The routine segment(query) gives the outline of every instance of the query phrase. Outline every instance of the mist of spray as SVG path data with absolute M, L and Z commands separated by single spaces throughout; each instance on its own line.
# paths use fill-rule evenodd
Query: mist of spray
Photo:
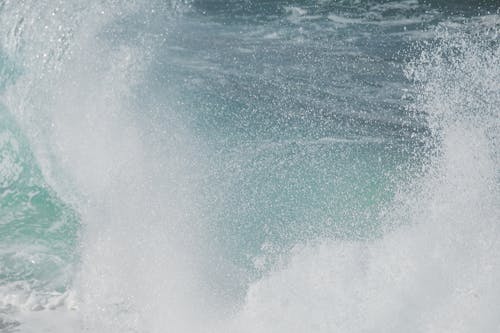
M 202 299 L 197 247 L 196 177 L 201 171 L 201 161 L 196 159 L 194 144 L 185 128 L 173 117 L 164 116 L 172 112 L 166 105 L 160 110 L 164 115 L 160 130 L 144 117 L 154 111 L 140 109 L 141 102 L 137 98 L 144 82 L 143 74 L 153 51 L 147 39 L 138 37 L 129 42 L 113 33 L 113 22 L 160 10 L 168 11 L 178 7 L 178 3 L 166 5 L 136 2 L 129 4 L 96 1 L 88 3 L 55 1 L 49 5 L 33 1 L 21 3 L 6 2 L 2 9 L 3 25 L 12 28 L 3 36 L 2 44 L 10 57 L 17 59 L 23 72 L 6 92 L 3 101 L 26 135 L 46 180 L 62 198 L 73 205 L 80 215 L 81 229 L 80 263 L 77 267 L 73 286 L 63 295 L 57 295 L 59 304 L 79 312 L 78 326 L 95 332 L 160 331 L 165 327 L 179 331 L 191 330 L 199 320 L 192 321 L 193 299 Z M 46 306 L 51 300 L 44 300 L 40 306 Z
M 6 53 L 20 62 L 23 72 L 1 98 L 27 137 L 46 180 L 63 199 L 74 206 L 81 219 L 80 261 L 77 267 L 73 286 L 57 298 L 58 306 L 75 310 L 79 329 L 97 332 L 195 332 L 199 331 L 276 332 L 354 332 L 373 331 L 396 332 L 486 332 L 499 330 L 498 304 L 499 252 L 498 124 L 500 50 L 494 42 L 478 42 L 466 32 L 438 32 L 437 44 L 429 46 L 420 59 L 409 66 L 408 73 L 417 85 L 415 110 L 425 112 L 432 135 L 429 160 L 421 174 L 401 189 L 392 205 L 382 211 L 388 230 L 382 238 L 368 241 L 323 240 L 319 245 L 297 245 L 287 261 L 250 286 L 243 307 L 232 316 L 212 325 L 210 320 L 218 310 L 206 292 L 206 274 L 200 267 L 211 256 L 202 245 L 202 204 L 197 187 L 204 164 L 193 137 L 168 105 L 162 105 L 163 123 L 155 125 L 146 115 L 155 114 L 150 110 L 142 110 L 138 90 L 147 89 L 146 67 L 155 50 L 142 35 L 128 43 L 111 33 L 113 22 L 163 7 L 144 3 L 54 1 L 50 6 L 34 1 L 18 3 L 4 1 L 2 11 L 3 24 L 11 29 L 0 37 Z M 163 10 L 180 6 L 177 2 Z
M 498 173 L 498 147 L 500 91 L 500 48 L 493 41 L 497 31 L 480 25 L 480 32 L 444 27 L 438 28 L 434 44 L 425 45 L 421 57 L 408 66 L 407 74 L 416 84 L 414 111 L 424 112 L 432 135 L 428 141 L 429 157 L 418 177 L 400 188 L 393 203 L 381 211 L 387 230 L 382 238 L 371 241 L 356 242 L 325 240 L 314 246 L 297 246 L 286 263 L 249 288 L 244 308 L 234 322 L 237 331 L 252 332 L 359 332 L 372 331 L 395 332 L 476 332 L 494 331 L 500 329 L 500 321 L 498 317 L 500 289 L 496 282 L 499 276 L 500 197 Z

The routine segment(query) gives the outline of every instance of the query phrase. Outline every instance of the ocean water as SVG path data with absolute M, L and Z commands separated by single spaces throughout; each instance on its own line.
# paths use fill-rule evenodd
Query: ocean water
M 383 0 L 138 0 L 132 1 L 110 0 L 0 0 L 0 332 L 143 332 L 500 332 L 500 5 L 497 1 Z

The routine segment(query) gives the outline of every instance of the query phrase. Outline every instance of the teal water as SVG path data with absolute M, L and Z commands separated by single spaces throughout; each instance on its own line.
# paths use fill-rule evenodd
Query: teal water
M 61 200 L 45 182 L 27 141 L 6 110 L 2 109 L 1 120 L 2 146 L 2 198 L 1 205 L 2 209 L 1 226 L 2 260 L 1 278 L 4 283 L 27 282 L 33 282 L 33 287 L 54 288 L 60 291 L 68 287 L 69 281 L 66 265 L 74 260 L 79 226 L 77 213 Z
M 500 85 L 499 8 L 495 1 L 218 1 L 98 1 L 82 4 L 77 1 L 0 1 L 0 303 L 0 331 L 11 332 L 207 332 L 485 332 L 499 329 L 498 219 L 500 215 L 498 157 Z

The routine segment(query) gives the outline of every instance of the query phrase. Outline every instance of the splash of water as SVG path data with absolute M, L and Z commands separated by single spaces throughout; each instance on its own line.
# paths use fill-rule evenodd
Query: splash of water
M 19 3 L 2 2 L 3 25 L 12 28 L 3 36 L 2 44 L 7 55 L 19 61 L 24 73 L 4 92 L 3 101 L 26 136 L 44 178 L 53 189 L 79 213 L 82 227 L 81 246 L 72 250 L 80 253 L 79 268 L 71 288 L 49 296 L 48 300 L 38 303 L 36 310 L 63 306 L 79 310 L 82 328 L 97 331 L 117 331 L 154 330 L 165 326 L 184 328 L 191 325 L 186 316 L 189 300 L 199 294 L 200 284 L 196 279 L 196 223 L 195 192 L 192 181 L 201 169 L 193 155 L 194 147 L 187 132 L 172 117 L 162 124 L 161 133 L 136 111 L 135 89 L 140 89 L 142 70 L 147 66 L 150 47 L 140 36 L 126 44 L 113 29 L 113 22 L 162 9 L 168 11 L 177 6 L 177 2 L 168 7 L 158 4 L 107 2 L 53 2 L 50 6 L 33 1 Z M 30 298 L 37 293 L 29 285 L 19 290 L 27 294 L 28 301 L 17 304 L 5 299 L 6 305 L 32 310 Z M 38 325 L 26 324 L 23 329 L 27 330 Z
M 415 109 L 424 111 L 433 134 L 431 145 L 435 148 L 421 175 L 399 193 L 384 215 L 388 230 L 383 238 L 367 242 L 352 242 L 325 240 L 318 245 L 297 246 L 287 263 L 250 287 L 244 308 L 236 319 L 236 330 L 252 332 L 356 332 L 373 331 L 396 332 L 474 332 L 495 331 L 500 328 L 500 321 L 497 315 L 500 290 L 496 282 L 500 274 L 499 239 L 500 196 L 498 174 L 498 122 L 500 95 L 500 47 L 483 36 L 443 28 L 438 29 L 436 44 L 426 49 L 422 56 L 408 67 L 408 74 L 417 83 Z M 498 35 L 494 30 L 490 30 L 491 36 Z
M 2 100 L 27 139 L 44 180 L 78 213 L 82 229 L 76 275 L 67 289 L 50 294 L 40 302 L 30 284 L 14 286 L 25 295 L 16 303 L 11 299 L 1 301 L 26 310 L 67 309 L 68 323 L 56 311 L 24 312 L 25 332 L 40 330 L 49 317 L 57 317 L 55 330 L 79 329 L 96 332 L 228 331 L 247 332 L 353 332 L 372 331 L 447 332 L 496 331 L 500 326 L 497 314 L 499 250 L 498 124 L 500 49 L 494 42 L 478 42 L 465 32 L 439 32 L 437 45 L 429 45 L 426 52 L 407 71 L 417 84 L 415 110 L 425 113 L 433 134 L 428 164 L 417 179 L 401 189 L 394 203 L 383 211 L 388 230 L 382 238 L 368 241 L 323 240 L 319 245 L 297 245 L 287 260 L 249 287 L 243 308 L 213 324 L 217 306 L 207 291 L 201 263 L 212 255 L 202 246 L 202 212 L 197 185 L 204 164 L 189 130 L 182 125 L 171 105 L 162 105 L 163 119 L 152 110 L 142 110 L 137 91 L 145 84 L 144 71 L 154 50 L 149 39 L 139 34 L 126 43 L 112 22 L 131 19 L 160 10 L 169 11 L 180 3 L 165 7 L 137 2 L 127 5 L 118 1 L 102 2 L 55 1 L 50 7 L 31 0 L 19 4 L 0 1 L 4 25 L 12 28 L 1 37 L 4 50 L 9 57 L 18 60 L 23 70 L 2 96 Z M 7 157 L 2 159 L 0 187 L 12 183 L 21 176 L 14 157 L 20 155 L 15 140 L 2 135 L 0 142 Z M 15 328 L 16 324 L 0 322 L 0 328 Z

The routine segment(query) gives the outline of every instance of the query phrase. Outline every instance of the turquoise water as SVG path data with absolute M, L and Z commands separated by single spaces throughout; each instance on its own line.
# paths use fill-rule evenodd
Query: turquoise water
M 498 154 L 500 89 L 499 8 L 495 2 L 393 1 L 94 1 L 0 2 L 0 266 L 0 331 L 11 332 L 421 332 L 486 332 L 499 330 L 498 220 L 500 216 Z
M 79 225 L 77 213 L 61 200 L 45 182 L 27 141 L 6 110 L 2 109 L 1 119 L 2 145 L 2 219 L 1 230 L 2 252 L 2 265 L 1 278 L 3 282 L 8 283 L 30 281 L 43 289 L 46 285 L 57 290 L 63 290 L 67 287 L 69 282 L 64 270 L 65 266 L 74 259 Z

